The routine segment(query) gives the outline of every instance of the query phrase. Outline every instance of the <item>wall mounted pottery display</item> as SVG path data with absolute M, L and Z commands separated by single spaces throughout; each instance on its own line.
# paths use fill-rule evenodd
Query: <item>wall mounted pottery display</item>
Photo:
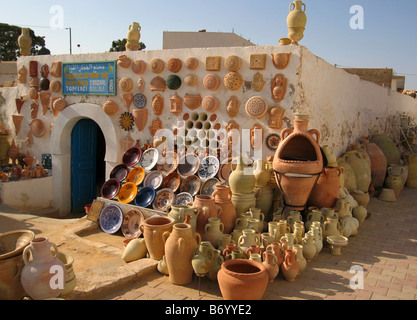
M 146 186 L 150 186 L 156 190 L 157 189 L 161 186 L 163 180 L 163 176 L 161 172 L 154 170 L 156 171 L 152 171 L 147 174 L 143 182 L 143 186 L 146 187 Z
M 37 116 L 38 111 L 39 107 L 39 105 L 35 100 L 31 105 L 31 109 L 30 111 L 32 120 L 33 118 L 34 120 Z
M 194 175 L 197 171 L 198 169 L 200 164 L 200 160 L 198 156 L 192 153 L 186 153 L 188 154 L 182 156 L 180 159 L 179 164 L 177 169 L 179 174 L 184 177 L 191 176 L 189 175 Z
M 261 300 L 264 294 L 269 281 L 269 277 L 263 264 L 256 261 L 245 259 L 233 259 L 224 262 L 217 276 L 220 289 L 222 296 L 225 300 Z
M 235 55 L 229 55 L 225 60 L 225 61 L 224 65 L 226 69 L 232 72 L 236 72 L 237 71 L 241 68 L 242 64 L 242 62 L 241 58 Z
M 201 238 L 199 234 L 193 234 L 192 230 L 190 225 L 183 223 L 177 223 L 173 225 L 172 232 L 165 232 L 163 235 L 163 239 L 165 243 L 165 258 L 168 269 L 169 279 L 170 282 L 177 285 L 184 285 L 189 283 L 192 281 L 193 271 L 192 261 L 195 252 L 201 242 Z
M 120 55 L 117 60 L 117 65 L 123 68 L 127 68 L 130 67 L 132 61 L 131 60 L 127 55 Z
M 198 82 L 198 77 L 194 74 L 188 74 L 184 79 L 184 83 L 189 86 L 192 87 L 193 87 L 197 86 L 199 81 Z
M 251 54 L 250 57 L 250 69 L 255 70 L 264 70 L 266 67 L 266 54 Z
M 175 192 L 179 189 L 181 183 L 181 179 L 180 175 L 176 172 L 172 172 L 163 179 L 161 186 L 163 188 L 168 188 Z
M 237 72 L 229 72 L 229 73 L 225 75 L 223 82 L 225 87 L 230 90 L 235 91 L 242 87 L 243 81 L 243 77 Z
M 122 203 L 128 204 L 132 202 L 134 202 L 133 201 L 137 194 L 137 188 L 136 184 L 129 182 L 125 182 L 121 187 L 117 196 L 118 201 Z
M 122 157 L 122 162 L 128 167 L 133 167 L 137 164 L 138 164 L 141 159 L 142 155 L 142 151 L 138 146 L 134 146 L 125 151 L 125 152 Z
M 61 81 L 57 80 L 52 80 L 50 83 L 49 89 L 54 93 L 61 93 L 62 88 L 62 84 Z
M 221 81 L 219 77 L 215 74 L 208 74 L 204 77 L 203 82 L 203 84 L 206 89 L 208 90 L 215 91 L 220 87 Z
M 18 98 L 16 98 L 15 101 L 18 114 L 20 114 L 23 104 L 24 106 L 24 101 L 22 99 Z M 48 97 L 48 101 L 49 103 L 49 99 Z M 43 92 L 44 94 L 46 93 L 44 92 Z M 49 95 L 50 97 L 50 94 Z M 42 99 L 41 100 L 42 102 Z
M 146 96 L 144 94 L 140 93 L 136 93 L 134 96 L 133 101 L 133 105 L 134 103 L 135 108 L 142 109 L 146 106 L 147 100 Z
M 112 234 L 116 233 L 120 228 L 122 224 L 123 220 L 123 215 L 122 211 L 118 205 L 114 204 L 109 204 L 105 205 L 101 212 L 99 217 L 99 221 L 100 227 L 105 233 Z
M 144 74 L 147 68 L 146 62 L 142 60 L 134 60 L 132 63 L 132 71 L 136 74 L 140 75 Z
M 145 128 L 148 118 L 148 109 L 142 109 L 134 108 L 132 111 L 133 119 L 134 117 L 134 122 L 136 126 L 139 131 L 143 131 Z
M 199 193 L 201 186 L 201 181 L 198 177 L 194 175 L 190 175 L 183 179 L 180 185 L 180 191 L 181 193 L 186 192 L 194 196 L 198 193 Z
M 148 148 L 143 152 L 139 165 L 144 168 L 146 172 L 148 172 L 152 170 L 158 162 L 160 155 L 158 150 L 154 148 Z
M 208 112 L 213 112 L 213 113 L 217 111 L 220 105 L 219 99 L 213 96 L 207 96 L 205 97 L 204 97 L 201 104 L 204 110 Z
M 134 200 L 135 205 L 140 207 L 144 207 L 145 208 L 150 206 L 154 200 L 156 194 L 155 189 L 149 186 L 147 187 L 143 187 L 138 190 L 136 197 Z
M 42 78 L 48 78 L 49 74 L 49 66 L 47 64 L 43 64 L 45 65 L 42 65 L 40 72 Z
M 30 78 L 29 82 L 29 86 L 30 88 L 34 88 L 38 90 L 39 88 L 39 83 L 40 81 L 38 77 L 33 77 L 31 78 Z
M 271 90 L 272 98 L 275 102 L 279 102 L 283 100 L 285 96 L 287 88 L 287 78 L 282 74 L 277 74 L 271 81 Z
M 262 146 L 264 138 L 264 131 L 261 125 L 257 123 L 251 128 L 250 133 L 250 142 L 252 149 L 257 150 L 255 149 L 260 149 Z
M 21 34 L 18 38 L 18 40 L 19 50 L 22 56 L 27 56 L 30 54 L 32 43 L 32 39 L 29 32 L 30 29 L 28 28 L 22 28 L 21 30 Z
M 141 184 L 145 177 L 145 170 L 141 167 L 134 167 L 136 168 L 132 168 L 128 173 L 126 177 L 126 182 L 130 182 L 134 183 L 138 186 Z
M 182 63 L 181 59 L 176 58 L 172 58 L 168 60 L 167 65 L 168 70 L 174 73 L 175 73 L 179 72 L 182 68 Z
M 287 37 L 292 40 L 292 44 L 297 44 L 304 36 L 304 32 L 307 21 L 307 17 L 305 13 L 306 5 L 301 1 L 297 0 L 290 4 L 290 9 L 289 7 L 290 12 L 287 18 L 287 24 L 289 32 Z
M 263 76 L 261 73 L 257 72 L 253 77 L 253 79 L 251 83 L 252 88 L 257 92 L 262 91 L 263 88 L 266 83 L 264 80 Z
M 184 98 L 184 102 L 186 106 L 192 110 L 194 110 L 198 108 L 201 104 L 202 103 L 202 99 L 200 94 L 185 94 Z
M 143 222 L 145 219 L 143 212 L 137 209 L 131 209 L 126 213 L 124 214 L 123 221 L 121 228 L 123 235 L 128 239 L 132 239 L 139 238 L 140 235 L 141 237 L 141 231 L 139 227 Z
M 153 58 L 149 64 L 150 70 L 154 73 L 158 74 L 162 72 L 164 70 L 165 66 L 165 64 L 163 60 L 158 58 Z
M 45 91 L 49 90 L 50 84 L 50 83 L 49 79 L 45 78 L 42 78 L 40 82 L 40 88 L 39 86 L 40 91 Z
M 123 92 L 128 92 L 132 90 L 133 88 L 133 83 L 132 79 L 128 78 L 121 78 L 119 82 L 119 86 L 120 90 L 125 91 Z
M 162 129 L 162 122 L 159 118 L 155 118 L 157 119 L 152 120 L 152 123 L 150 127 L 149 128 L 151 136 L 155 136 L 156 132 L 160 129 Z
M 166 83 L 164 79 L 162 77 L 158 76 L 154 78 L 153 78 L 150 83 L 150 87 L 151 91 L 160 91 L 164 92 L 166 89 Z
M 175 196 L 174 192 L 170 189 L 168 188 L 164 188 L 166 189 L 162 189 L 156 193 L 155 198 L 152 205 L 154 210 L 158 210 L 161 211 L 166 212 L 167 207 L 173 204 L 175 200 Z
M 33 100 L 37 100 L 38 99 L 38 95 L 39 93 L 37 88 L 33 87 L 31 87 L 28 92 L 28 94 L 29 98 Z
M 118 164 L 110 173 L 110 178 L 112 178 L 116 179 L 120 182 L 121 182 L 126 179 L 127 176 L 129 172 L 128 167 L 124 164 Z
M 247 100 L 245 107 L 246 114 L 255 119 L 259 119 L 263 117 L 267 114 L 269 108 L 268 103 L 265 99 L 260 96 L 254 96 L 250 98 Z
M 272 129 L 281 129 L 283 124 L 283 118 L 285 113 L 285 109 L 278 105 L 277 105 L 273 107 L 269 110 L 270 119 L 269 117 L 268 126 Z
M 18 78 L 17 78 L 19 82 L 19 83 L 24 84 L 28 83 L 27 82 L 27 73 L 28 73 L 27 69 L 23 66 L 18 70 Z
M 130 132 L 133 128 L 134 123 L 134 119 L 133 114 L 132 114 L 129 112 L 125 112 L 121 114 L 119 118 L 119 124 L 122 130 Z
M 129 26 L 129 30 L 127 33 L 127 41 L 125 47 L 127 51 L 138 51 L 140 47 L 139 42 L 141 36 L 140 31 L 141 31 L 141 27 L 138 22 L 134 22 Z
M 167 231 L 171 232 L 172 231 L 175 220 L 171 218 L 163 216 L 155 215 L 146 219 L 140 227 L 144 237 L 149 254 L 151 259 L 157 260 L 161 260 L 165 253 L 165 244 L 163 240 L 163 234 Z
M 63 111 L 67 106 L 67 103 L 65 99 L 63 98 L 57 98 L 59 99 L 55 99 L 53 103 L 53 110 L 57 112 L 59 115 L 59 112 Z
M 157 166 L 157 170 L 164 174 L 166 176 L 170 174 L 176 170 L 178 166 L 178 156 L 176 152 L 165 152 L 167 153 L 162 153 L 162 154 L 158 161 Z
M 178 116 L 182 113 L 182 98 L 176 93 L 175 95 L 170 98 L 170 103 L 171 107 L 170 108 L 170 112 L 175 115 Z
M 39 77 L 38 76 L 38 61 L 32 61 L 34 60 L 30 61 L 29 62 L 29 76 L 33 78 Z
M 62 75 L 62 62 L 60 61 L 54 61 L 51 66 L 50 73 L 53 77 L 60 78 Z
M 221 182 L 216 178 L 210 178 L 208 179 L 202 183 L 201 189 L 200 192 L 201 195 L 212 195 L 213 191 L 214 193 L 215 186 L 219 184 Z
M 164 108 L 164 99 L 158 92 L 152 99 L 152 107 L 155 115 L 159 116 L 163 114 L 162 113 Z
M 52 287 L 50 283 L 53 279 L 54 273 L 50 273 L 52 266 L 58 266 L 62 268 L 61 270 L 66 270 L 63 262 L 58 257 L 59 251 L 56 245 L 43 236 L 32 240 L 29 245 L 24 249 L 22 257 L 25 265 L 22 270 L 21 275 L 21 283 L 26 293 L 34 300 L 41 300 L 53 298 L 57 298 L 62 292 L 63 288 Z M 64 283 L 67 281 L 65 271 L 63 274 L 64 279 Z M 53 252 L 51 249 L 52 246 Z
M 113 115 L 118 111 L 119 107 L 117 103 L 111 100 L 107 100 L 103 105 L 102 110 L 108 115 Z
M 272 61 L 275 67 L 280 70 L 285 69 L 288 65 L 289 64 L 292 53 L 273 53 L 271 54 L 272 58 Z
M 281 140 L 279 135 L 274 133 L 269 135 L 265 138 L 265 144 L 269 150 L 275 152 L 277 149 Z
M 297 115 L 294 121 L 294 129 L 284 129 L 281 133 L 281 142 L 275 154 L 273 162 L 273 168 L 275 172 L 277 184 L 282 192 L 285 204 L 295 209 L 302 210 L 306 207 L 308 199 L 318 179 L 319 175 L 323 169 L 323 156 L 319 145 L 320 133 L 314 129 L 307 130 L 308 126 L 308 120 L 303 119 L 302 115 Z
M 129 110 L 130 112 L 130 108 L 133 102 L 134 98 L 134 97 L 133 93 L 123 93 L 121 96 L 125 106 L 128 112 Z
M 221 61 L 222 57 L 220 56 L 210 56 L 206 57 L 206 71 L 220 71 L 221 69 Z
M 44 122 L 40 119 L 34 119 L 29 123 L 31 133 L 36 137 L 39 138 L 43 137 L 46 131 L 46 128 Z
M 174 204 L 177 205 L 185 205 L 188 203 L 193 202 L 193 197 L 190 193 L 186 192 L 180 192 L 180 193 L 176 195 L 176 198 Z
M 168 89 L 172 90 L 176 90 L 180 88 L 182 83 L 181 79 L 179 76 L 175 75 L 169 75 L 166 79 L 166 85 Z
M 197 58 L 193 57 L 188 57 L 185 61 L 185 63 L 186 67 L 190 70 L 194 70 L 198 68 L 199 62 Z
M 227 109 L 226 107 L 227 112 L 230 117 L 234 117 L 239 113 L 240 103 L 239 99 L 235 96 L 233 96 L 228 100 L 227 105 Z

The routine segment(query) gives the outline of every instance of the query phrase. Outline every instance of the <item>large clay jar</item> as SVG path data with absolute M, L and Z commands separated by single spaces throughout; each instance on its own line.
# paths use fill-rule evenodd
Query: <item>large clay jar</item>
M 169 205 L 166 210 L 167 215 L 175 220 L 175 223 L 182 223 L 186 221 L 187 217 L 188 216 L 195 217 L 193 216 L 198 216 L 199 212 L 199 208 L 194 207 L 187 205 Z M 190 219 L 188 224 L 192 225 L 191 220 L 193 219 Z M 193 225 L 192 228 L 193 232 L 195 232 L 195 224 L 193 230 Z
M 408 176 L 406 182 L 406 187 L 413 188 L 417 188 L 417 155 L 410 155 L 407 157 L 408 169 Z
M 263 264 L 266 269 L 267 272 L 269 277 L 269 282 L 273 282 L 279 272 L 279 268 L 278 259 L 275 254 L 272 250 L 266 250 L 263 254 Z
M 275 190 L 274 186 L 269 184 L 269 185 L 264 186 L 260 187 L 255 187 L 256 203 L 256 208 L 258 208 L 264 213 L 265 217 L 268 217 L 272 207 L 274 198 L 274 190 Z
M 202 277 L 206 275 L 210 270 L 214 262 L 214 252 L 215 248 L 211 244 L 210 242 L 206 241 L 201 241 L 196 250 L 191 262 L 193 269 L 197 276 Z
M 221 206 L 216 205 L 214 197 L 206 195 L 196 195 L 194 199 L 193 206 L 199 208 L 200 212 L 197 218 L 196 226 L 196 230 L 203 238 L 205 225 L 208 223 L 208 219 L 212 217 L 217 217 L 221 214 L 222 210 Z
M 355 176 L 357 185 L 357 189 L 366 192 L 368 191 L 371 181 L 371 169 L 368 161 L 363 157 L 362 153 L 356 150 L 352 150 L 345 153 L 343 156 L 348 164 L 349 163 L 355 173 Z
M 348 191 L 356 190 L 357 189 L 357 185 L 355 173 L 353 169 L 350 164 L 346 162 L 344 157 L 339 157 L 337 160 L 339 167 L 342 168 L 343 174 L 339 177 L 341 177 L 341 184 L 340 182 L 341 187 L 345 187 Z
M 297 44 L 304 36 L 304 32 L 307 21 L 307 17 L 305 13 L 306 5 L 301 1 L 297 0 L 290 4 L 290 12 L 287 18 L 288 36 L 292 41 L 293 44 Z
M 360 141 L 365 148 L 369 156 L 371 163 L 371 180 L 372 184 L 375 189 L 380 189 L 383 187 L 387 169 L 387 159 L 385 155 L 382 151 L 377 144 L 370 142 L 369 137 L 363 137 Z
M 28 56 L 30 53 L 32 43 L 32 39 L 29 33 L 29 28 L 21 28 L 22 32 L 18 39 L 18 43 L 21 55 L 24 56 Z
M 256 181 L 255 177 L 251 169 L 244 161 L 243 157 L 239 157 L 237 165 L 234 170 L 232 165 L 232 171 L 229 176 L 229 185 L 231 189 L 233 194 L 237 193 L 240 194 L 249 194 L 253 193 Z
M 256 207 L 256 201 L 257 203 L 255 191 L 254 192 L 246 194 L 242 193 L 232 193 L 232 197 L 231 200 L 234 206 L 235 206 L 236 214 L 238 218 L 240 217 L 250 209 L 248 208 Z
M 333 207 L 337 199 L 339 193 L 340 185 L 340 176 L 343 170 L 337 167 L 336 168 L 326 167 L 320 175 L 316 185 L 314 186 L 309 202 L 310 206 L 316 206 L 320 208 L 325 207 Z
M 211 217 L 213 218 L 209 218 L 207 223 L 204 228 L 203 240 L 208 241 L 212 244 L 214 248 L 218 248 L 219 244 L 219 240 L 221 240 L 223 236 L 224 232 L 224 226 L 220 219 L 216 217 Z
M 221 293 L 224 300 L 261 300 L 264 294 L 269 281 L 269 277 L 263 264 L 256 261 L 245 259 L 232 259 L 223 263 L 217 277 Z
M 61 293 L 63 289 L 59 287 L 60 281 L 63 286 L 66 280 L 66 271 L 64 263 L 58 258 L 59 252 L 57 246 L 53 243 L 49 242 L 47 238 L 43 237 L 39 237 L 32 240 L 29 246 L 27 246 L 23 252 L 23 258 L 25 266 L 22 271 L 21 278 L 22 285 L 27 294 L 34 300 L 42 300 L 50 298 L 57 298 Z M 51 250 L 51 246 L 54 250 L 53 254 Z M 50 285 L 54 283 L 54 287 Z M 61 267 L 61 269 L 55 267 Z M 63 278 L 60 278 L 61 274 Z
M 224 226 L 224 234 L 228 234 L 232 232 L 236 222 L 237 216 L 235 207 L 231 201 L 232 193 L 230 187 L 225 185 L 216 185 L 213 193 L 212 194 L 215 200 L 215 204 L 223 208 L 219 216 L 218 216 L 222 222 Z
M 254 162 L 254 168 L 253 173 L 255 177 L 255 186 L 258 187 L 266 186 L 270 181 L 270 176 L 271 174 L 269 168 L 268 170 L 268 165 L 266 160 L 259 159 Z
M 401 156 L 399 151 L 395 144 L 391 138 L 385 134 L 376 134 L 378 135 L 373 135 L 370 140 L 372 142 L 376 144 L 381 150 L 384 154 L 386 158 L 387 162 L 387 164 L 400 164 L 401 162 Z
M 163 234 L 167 231 L 171 232 L 173 228 L 175 221 L 173 218 L 155 215 L 146 219 L 140 227 L 145 239 L 146 246 L 148 250 L 150 258 L 156 260 L 161 260 L 165 253 L 165 244 L 163 240 Z
M 319 144 L 320 134 L 316 129 L 307 130 L 308 124 L 307 116 L 297 115 L 294 121 L 294 129 L 285 128 L 281 133 L 281 141 L 275 154 L 273 162 L 273 168 L 276 174 L 276 180 L 278 185 L 281 190 L 285 205 L 294 208 L 294 210 L 304 210 L 307 204 L 308 199 L 323 169 L 323 156 Z
M 127 51 L 138 51 L 140 46 L 139 45 L 139 41 L 141 36 L 140 34 L 141 28 L 139 24 L 140 23 L 134 22 L 129 26 L 129 30 L 127 34 L 127 41 L 126 46 L 125 46 Z
M 400 175 L 392 174 L 390 169 L 392 168 L 388 167 L 388 175 L 386 178 L 384 185 L 386 188 L 393 189 L 394 191 L 395 196 L 398 197 L 401 192 L 403 188 L 404 182 L 402 175 Z
M 163 234 L 163 239 L 165 243 L 165 257 L 168 269 L 169 279 L 171 283 L 178 285 L 184 285 L 190 283 L 192 280 L 193 273 L 192 260 L 197 247 L 201 241 L 199 233 L 193 234 L 190 224 L 181 223 L 173 224 L 173 228 L 171 233 L 168 231 Z
M 299 267 L 296 261 L 296 259 L 295 250 L 286 250 L 285 252 L 285 256 L 284 261 L 281 267 L 282 273 L 287 281 L 294 281 L 299 273 Z

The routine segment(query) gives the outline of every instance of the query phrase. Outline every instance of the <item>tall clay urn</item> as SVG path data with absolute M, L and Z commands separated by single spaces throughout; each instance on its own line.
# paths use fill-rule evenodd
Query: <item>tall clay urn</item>
M 232 232 L 236 222 L 237 216 L 235 207 L 231 201 L 232 195 L 231 190 L 229 186 L 221 185 L 216 185 L 213 193 L 212 194 L 215 200 L 215 204 L 221 207 L 222 211 L 219 216 L 219 217 L 222 222 L 224 226 L 224 234 L 228 234 Z
M 292 41 L 293 44 L 297 44 L 304 36 L 304 32 L 307 21 L 307 17 L 305 13 L 306 5 L 301 1 L 297 0 L 290 4 L 290 12 L 288 16 L 287 15 L 288 36 Z
M 339 178 L 342 173 L 342 169 L 337 167 L 336 168 L 326 167 L 321 174 L 312 192 L 309 202 L 310 206 L 315 206 L 319 208 L 325 207 L 330 208 L 334 207 L 339 194 L 340 184 L 340 178 Z
M 387 167 L 387 159 L 385 155 L 382 151 L 377 144 L 370 142 L 369 137 L 363 137 L 360 141 L 365 148 L 369 156 L 371 163 L 371 180 L 372 184 L 375 189 L 380 189 L 383 187 L 386 175 Z
M 294 129 L 289 128 L 285 129 L 281 132 L 281 140 L 274 157 L 273 164 L 273 168 L 275 172 L 276 181 L 282 193 L 284 202 L 286 206 L 294 208 L 294 210 L 304 210 L 311 193 L 323 169 L 323 156 L 319 145 L 320 135 L 318 131 L 314 129 L 307 130 L 308 126 L 308 116 L 304 115 L 296 115 L 294 122 Z
M 171 232 L 173 228 L 175 221 L 173 218 L 155 215 L 146 219 L 140 227 L 141 230 L 144 236 L 145 242 L 151 259 L 157 260 L 161 260 L 165 253 L 165 244 L 163 240 L 163 234 L 167 231 Z
M 269 281 L 269 276 L 264 265 L 257 261 L 246 259 L 233 259 L 226 261 L 222 264 L 217 276 L 220 290 L 224 300 L 261 300 L 264 294 Z
M 208 222 L 208 219 L 212 217 L 219 217 L 222 211 L 221 207 L 215 204 L 215 200 L 213 196 L 203 195 L 196 195 L 193 203 L 193 207 L 196 207 L 200 209 L 200 213 L 197 217 L 196 230 L 202 238 L 204 235 L 204 230 L 205 226 Z
M 57 246 L 53 243 L 49 242 L 47 238 L 43 237 L 39 237 L 32 240 L 29 246 L 26 247 L 23 252 L 23 259 L 25 266 L 22 271 L 21 278 L 22 285 L 27 294 L 34 300 L 43 300 L 51 298 L 57 298 L 61 293 L 63 291 L 66 280 L 66 269 L 64 264 L 58 257 L 59 252 Z M 54 254 L 51 250 L 51 246 L 54 250 Z
M 255 185 L 256 183 L 256 179 L 251 168 L 246 163 L 243 157 L 239 157 L 237 165 L 234 170 L 232 165 L 232 171 L 229 176 L 229 185 L 231 189 L 233 194 L 249 194 L 254 192 Z
M 192 230 L 190 225 L 185 223 L 175 223 L 172 232 L 166 231 L 163 235 L 163 239 L 165 243 L 165 256 L 170 282 L 177 285 L 184 285 L 190 283 L 192 280 L 193 272 L 192 259 L 197 248 L 201 241 L 200 235 L 197 233 L 193 234 Z
M 32 43 L 32 39 L 29 32 L 29 28 L 22 28 L 22 32 L 18 39 L 18 43 L 21 55 L 24 56 L 28 56 L 30 53 Z

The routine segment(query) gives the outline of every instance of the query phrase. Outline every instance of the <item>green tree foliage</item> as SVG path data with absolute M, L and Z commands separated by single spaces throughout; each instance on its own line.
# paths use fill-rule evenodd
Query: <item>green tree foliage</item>
M 125 39 L 119 39 L 112 42 L 112 46 L 109 51 L 111 52 L 115 52 L 126 51 L 126 47 L 125 47 L 127 42 L 127 38 L 123 38 Z M 147 47 L 146 46 L 143 42 L 139 42 L 139 50 L 143 50 Z
M 8 25 L 9 24 L 0 23 L 0 61 L 16 61 L 21 55 L 19 50 L 18 39 L 21 34 L 21 27 Z M 33 30 L 29 29 L 29 33 L 32 39 L 31 55 L 50 55 L 50 50 L 45 47 L 45 41 L 44 37 L 40 36 L 36 36 Z

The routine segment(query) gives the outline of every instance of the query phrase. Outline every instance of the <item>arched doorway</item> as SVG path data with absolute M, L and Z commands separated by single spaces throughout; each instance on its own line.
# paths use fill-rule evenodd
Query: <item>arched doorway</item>
M 53 170 L 53 201 L 51 205 L 58 210 L 59 216 L 63 217 L 71 213 L 72 206 L 71 203 L 71 171 L 72 154 L 71 147 L 71 137 L 73 129 L 81 119 L 93 120 L 98 126 L 104 137 L 105 148 L 97 147 L 105 153 L 104 160 L 105 172 L 104 179 L 108 178 L 112 169 L 121 161 L 122 154 L 122 150 L 120 142 L 121 138 L 120 130 L 116 130 L 117 126 L 113 123 L 113 119 L 103 112 L 102 108 L 98 105 L 87 103 L 78 103 L 69 106 L 60 112 L 54 123 L 51 134 L 50 147 L 51 147 Z
M 90 204 L 98 196 L 100 196 L 100 189 L 105 180 L 105 164 L 104 160 L 105 152 L 105 141 L 104 136 L 100 128 L 93 120 L 85 118 L 78 121 L 73 128 L 71 135 L 71 212 L 76 213 L 84 211 L 85 205 Z

